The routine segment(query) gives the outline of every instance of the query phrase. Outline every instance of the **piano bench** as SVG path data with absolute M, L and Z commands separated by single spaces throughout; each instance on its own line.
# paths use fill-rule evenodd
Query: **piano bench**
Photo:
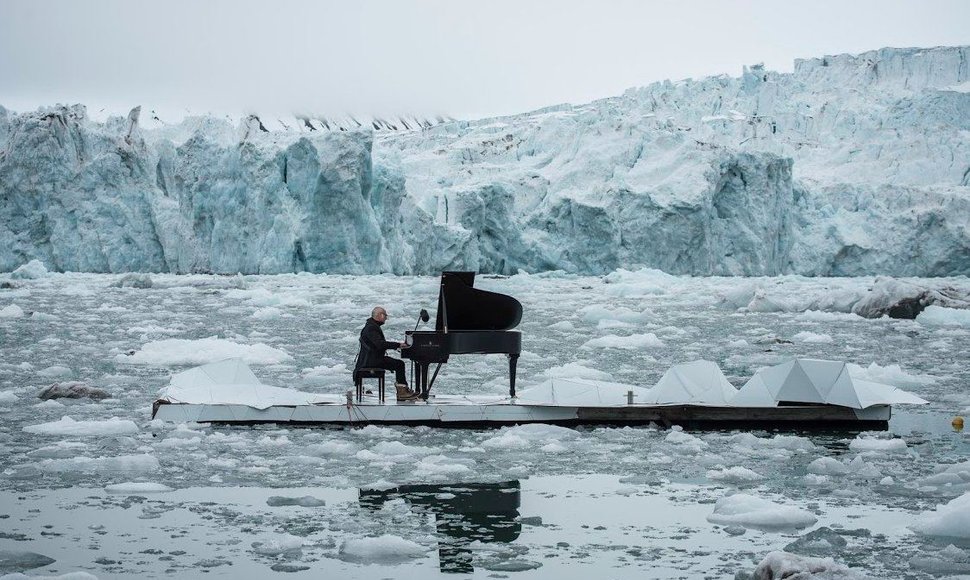
M 361 402 L 364 394 L 363 379 L 376 378 L 378 382 L 379 396 L 379 401 L 382 405 L 385 401 L 385 376 L 386 370 L 382 368 L 362 368 L 354 371 L 354 381 L 356 388 L 357 401 Z

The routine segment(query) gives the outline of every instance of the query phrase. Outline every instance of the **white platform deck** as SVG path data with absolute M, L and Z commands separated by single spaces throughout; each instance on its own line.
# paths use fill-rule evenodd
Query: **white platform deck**
M 846 428 L 884 429 L 891 413 L 890 406 L 877 406 L 862 410 L 832 406 L 797 406 L 766 408 L 752 408 L 639 404 L 586 407 L 525 402 L 504 397 L 439 395 L 426 401 L 396 403 L 393 399 L 382 404 L 374 397 L 365 397 L 363 401 L 348 403 L 346 397 L 334 395 L 314 404 L 298 405 L 274 405 L 261 409 L 239 404 L 196 404 L 156 402 L 153 418 L 174 422 L 201 422 L 231 424 L 287 423 L 292 424 L 358 426 L 371 424 L 386 425 L 427 425 L 447 427 L 481 427 L 528 423 L 545 423 L 569 425 L 596 424 L 638 425 L 653 423 L 663 426 L 675 424 L 702 427 L 779 427 L 821 429 Z

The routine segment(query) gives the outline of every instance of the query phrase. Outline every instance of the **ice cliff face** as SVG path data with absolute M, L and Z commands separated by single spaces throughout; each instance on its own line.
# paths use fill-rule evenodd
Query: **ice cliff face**
M 741 76 L 658 83 L 583 106 L 565 105 L 511 117 L 428 125 L 410 130 L 329 130 L 320 123 L 292 123 L 271 131 L 255 117 L 235 123 L 204 117 L 154 129 L 140 128 L 138 112 L 100 124 L 88 120 L 83 107 L 57 107 L 19 115 L 0 109 L 0 270 L 11 270 L 36 257 L 53 269 L 88 271 L 431 273 L 451 267 L 501 273 L 557 269 L 594 274 L 640 265 L 689 274 L 926 275 L 970 274 L 970 47 L 927 49 L 891 49 L 796 62 L 794 74 L 779 74 L 753 65 Z

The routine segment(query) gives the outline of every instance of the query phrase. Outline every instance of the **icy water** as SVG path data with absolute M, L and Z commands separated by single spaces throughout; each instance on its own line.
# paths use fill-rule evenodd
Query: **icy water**
M 897 409 L 887 434 L 662 431 L 654 429 L 529 426 L 480 431 L 419 428 L 307 429 L 186 426 L 150 421 L 151 401 L 172 373 L 246 346 L 256 374 L 267 383 L 319 392 L 345 392 L 361 326 L 375 304 L 385 305 L 392 316 L 384 331 L 391 340 L 413 327 L 419 310 L 436 306 L 436 278 L 324 276 L 221 277 L 152 275 L 152 288 L 116 288 L 121 276 L 56 275 L 0 289 L 0 311 L 14 303 L 25 315 L 0 317 L 0 573 L 26 570 L 45 561 L 23 555 L 29 551 L 55 560 L 28 573 L 90 572 L 100 578 L 190 576 L 265 577 L 279 575 L 377 578 L 472 574 L 478 577 L 728 578 L 750 570 L 772 549 L 831 557 L 873 577 L 931 577 L 970 570 L 970 546 L 960 540 L 919 535 L 906 528 L 925 513 L 969 490 L 970 482 L 934 475 L 948 466 L 970 460 L 969 437 L 950 428 L 950 419 L 970 407 L 970 328 L 885 319 L 870 320 L 837 311 L 871 286 L 873 279 L 675 278 L 651 272 L 619 272 L 605 278 L 552 275 L 478 279 L 477 286 L 516 296 L 524 305 L 521 388 L 551 376 L 583 376 L 651 386 L 671 364 L 699 358 L 714 359 L 737 386 L 760 367 L 798 356 L 845 360 L 862 366 L 860 373 L 917 393 L 931 402 L 926 407 Z M 454 357 L 434 387 L 438 392 L 500 394 L 508 389 L 505 357 Z M 772 503 L 765 517 L 730 523 L 712 516 L 718 500 L 739 492 Z M 43 386 L 73 380 L 109 392 L 110 398 L 42 401 L 36 397 Z M 78 422 L 74 435 L 66 427 L 34 428 L 66 417 Z M 956 278 L 947 283 L 966 289 L 970 281 Z

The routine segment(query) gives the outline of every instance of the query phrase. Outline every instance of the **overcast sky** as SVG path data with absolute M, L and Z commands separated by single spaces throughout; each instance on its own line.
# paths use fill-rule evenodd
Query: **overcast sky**
M 564 102 L 581 103 L 655 81 L 724 73 L 740 75 L 742 65 L 763 62 L 771 69 L 790 72 L 794 58 L 863 51 L 888 46 L 930 46 L 970 44 L 970 0 L 655 1 L 489 0 L 378 1 L 110 0 L 0 0 L 0 104 L 20 112 L 44 104 L 79 102 L 123 112 L 138 104 L 161 111 L 270 112 L 391 115 L 400 113 L 439 114 L 468 118 L 515 113 Z

